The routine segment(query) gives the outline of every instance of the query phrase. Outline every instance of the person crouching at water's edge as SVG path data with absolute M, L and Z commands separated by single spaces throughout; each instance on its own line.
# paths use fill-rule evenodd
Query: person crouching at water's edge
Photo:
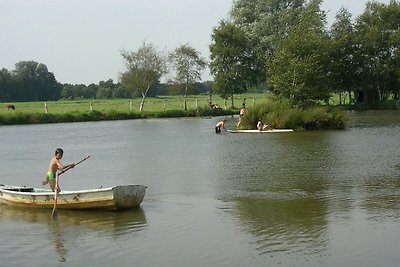
M 216 124 L 215 129 L 216 133 L 221 133 L 221 128 L 225 130 L 226 130 L 225 125 L 226 119 L 224 119 Z

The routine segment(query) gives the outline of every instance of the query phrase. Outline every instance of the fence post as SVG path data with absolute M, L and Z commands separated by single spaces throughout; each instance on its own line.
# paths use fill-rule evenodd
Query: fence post
M 90 111 L 93 111 L 93 106 L 91 100 L 90 103 Z
M 198 109 L 198 97 L 196 97 L 195 107 L 197 111 Z
M 132 110 L 132 101 L 129 101 L 129 108 L 131 112 Z
M 48 114 L 48 109 L 46 101 L 44 104 L 45 113 Z
M 164 99 L 164 105 L 163 108 L 165 112 L 166 109 L 166 99 Z

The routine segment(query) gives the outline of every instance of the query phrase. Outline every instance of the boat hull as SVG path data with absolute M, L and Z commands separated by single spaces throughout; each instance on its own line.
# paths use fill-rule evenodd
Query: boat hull
M 140 206 L 140 205 L 143 200 L 145 193 L 147 187 L 142 185 L 121 185 L 108 188 L 74 191 L 62 191 L 57 194 L 57 209 L 90 209 L 113 210 L 119 210 L 128 209 Z M 52 209 L 54 206 L 55 193 L 49 190 L 23 187 L 7 186 L 0 186 L 0 202 L 8 205 L 32 208 L 43 208 Z

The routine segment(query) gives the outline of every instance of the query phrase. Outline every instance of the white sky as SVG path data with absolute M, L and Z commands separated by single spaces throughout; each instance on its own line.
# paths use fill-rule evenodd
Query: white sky
M 31 60 L 45 64 L 61 83 L 85 84 L 96 83 L 102 80 L 112 79 L 117 82 L 120 72 L 125 70 L 124 62 L 120 54 L 120 49 L 135 50 L 141 46 L 144 40 L 155 45 L 158 49 L 172 50 L 181 44 L 187 43 L 196 49 L 208 60 L 212 29 L 217 26 L 220 20 L 227 18 L 233 0 L 0 0 L 0 68 L 14 70 L 16 62 Z M 322 10 L 330 10 L 327 17 L 330 23 L 341 6 L 345 7 L 355 16 L 359 15 L 364 9 L 367 0 L 324 0 Z M 211 79 L 206 70 L 203 79 Z M 377 2 L 388 3 L 390 0 L 381 0 Z

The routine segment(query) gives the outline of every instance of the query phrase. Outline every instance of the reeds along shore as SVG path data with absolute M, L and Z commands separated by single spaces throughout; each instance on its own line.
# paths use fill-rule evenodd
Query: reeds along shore
M 254 129 L 257 123 L 260 118 L 271 127 L 276 129 L 283 128 L 290 128 L 298 130 L 340 129 L 346 128 L 349 120 L 348 114 L 340 108 L 335 107 L 321 106 L 306 108 L 291 108 L 287 104 L 280 102 L 266 102 L 249 107 L 243 117 L 240 126 L 241 129 Z M 224 116 L 235 115 L 239 113 L 239 109 L 212 109 L 205 106 L 197 109 L 183 110 L 167 110 L 135 112 L 129 111 L 118 111 L 114 110 L 104 111 L 99 111 L 95 110 L 89 111 L 74 111 L 62 113 L 26 112 L 12 111 L 0 114 L 0 125 L 12 125 L 29 124 L 52 123 L 73 122 L 115 120 L 142 119 L 149 118 L 164 118 L 197 117 Z
M 349 120 L 349 115 L 339 107 L 319 106 L 304 108 L 293 108 L 283 102 L 276 101 L 274 102 L 267 102 L 248 109 L 244 115 L 240 125 L 240 129 L 254 129 L 259 119 L 262 119 L 264 123 L 269 125 L 269 127 L 277 129 L 289 128 L 299 130 L 311 130 L 334 129 L 344 129 L 347 127 Z

